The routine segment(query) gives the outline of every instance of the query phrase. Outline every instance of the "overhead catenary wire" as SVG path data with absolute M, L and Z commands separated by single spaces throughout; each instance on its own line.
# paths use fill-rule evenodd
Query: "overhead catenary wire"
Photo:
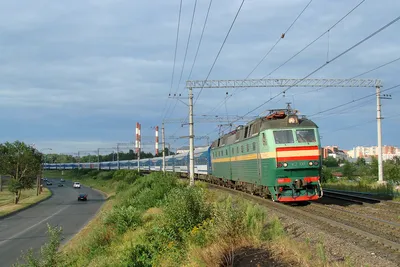
M 357 126 L 362 126 L 371 123 L 376 122 L 376 119 L 372 119 L 370 120 L 364 121 L 364 122 L 351 125 L 341 128 L 330 131 L 328 132 L 331 133 L 332 133 L 345 130 L 352 128 L 359 127 Z M 395 118 L 400 116 L 400 113 L 389 116 L 384 118 L 386 119 L 386 120 Z M 323 132 L 320 134 L 327 134 L 327 132 Z
M 242 0 L 241 4 L 239 7 L 233 20 L 221 46 L 216 56 L 210 69 L 206 78 L 206 80 L 207 80 L 213 69 L 217 60 L 218 60 L 220 54 L 232 29 L 237 18 L 240 12 L 245 1 L 246 0 Z M 194 102 L 194 104 L 196 103 L 203 89 L 202 87 Z M 187 115 L 185 119 L 186 122 L 189 116 L 189 115 Z M 210 7 L 211 5 L 211 1 L 209 6 Z M 205 28 L 205 23 L 204 26 Z
M 335 23 L 326 31 L 309 44 L 293 56 L 287 60 L 277 68 L 273 71 L 275 71 L 281 67 L 286 64 L 294 58 L 301 53 L 318 40 L 329 31 L 335 27 L 348 16 L 357 8 L 363 3 L 366 1 L 364 0 L 360 2 L 340 19 Z M 303 10 L 300 14 L 289 27 L 287 31 L 289 31 L 294 24 L 300 16 L 306 9 L 310 3 Z M 231 94 L 220 103 L 217 107 L 220 108 L 225 102 L 231 98 L 233 94 Z M 199 97 L 203 89 L 202 87 L 197 97 L 195 103 Z M 265 104 L 260 105 L 257 109 L 262 106 Z M 208 75 L 206 80 L 207 82 L 208 77 Z M 186 121 L 188 117 L 187 115 L 186 119 Z M 272 100 L 273 98 L 269 99 Z M 248 112 L 246 115 L 249 114 Z M 241 9 L 237 10 L 240 11 L 240 10 Z
M 349 79 L 354 79 L 369 73 L 374 71 L 391 64 L 395 62 L 400 60 L 400 57 L 399 57 L 395 59 L 380 65 L 364 72 L 355 76 L 354 76 Z M 320 87 L 316 89 L 315 89 L 300 93 L 294 94 L 295 95 L 299 95 L 306 94 L 311 92 L 315 92 L 328 87 Z
M 245 114 L 246 115 L 242 115 L 245 116 L 253 112 L 272 100 L 281 95 L 285 93 L 291 88 L 305 79 L 306 79 L 320 70 L 330 63 L 333 62 L 358 46 L 371 38 L 383 30 L 390 26 L 396 22 L 400 19 L 400 15 L 398 17 L 394 19 L 380 28 L 363 39 L 344 51 L 339 54 L 330 60 L 330 61 L 326 62 L 316 69 L 301 79 L 297 81 L 294 85 L 290 86 L 263 103 Z
M 270 75 L 285 65 L 296 57 L 303 52 L 309 47 L 321 38 L 327 33 L 334 28 L 342 21 L 347 17 L 356 9 L 363 3 L 367 0 L 363 0 L 360 2 L 335 23 L 329 28 L 319 36 L 308 44 L 306 46 L 296 53 L 291 57 L 281 64 L 276 68 L 268 74 L 261 79 L 263 79 Z M 226 101 L 230 99 L 237 91 L 236 89 L 233 94 L 231 94 L 229 98 L 224 101 Z M 239 93 L 244 91 L 248 88 L 244 88 L 239 91 Z
M 190 42 L 193 25 L 194 20 L 196 11 L 197 4 L 197 0 L 195 0 L 192 14 L 190 27 L 188 37 L 186 46 L 185 51 L 184 58 L 181 70 L 179 79 L 176 90 L 175 89 L 175 94 L 178 92 L 179 88 L 182 78 L 183 73 L 185 66 L 187 54 Z M 177 104 L 178 100 L 176 100 L 174 105 L 171 111 L 172 114 Z M 168 109 L 165 116 L 166 117 L 168 113 Z
M 348 16 L 362 4 L 367 0 L 363 0 L 360 2 L 345 15 L 334 24 L 327 30 L 311 42 L 302 49 L 280 65 L 268 74 L 263 77 L 262 79 L 263 79 L 269 76 L 276 71 L 285 65 L 292 60 L 309 47 L 329 32 Z M 333 61 L 335 59 L 331 59 L 333 60 L 328 61 L 328 63 Z
M 314 74 L 330 63 L 336 60 L 358 46 L 371 38 L 388 27 L 400 20 L 400 16 L 399 16 L 394 19 L 380 28 L 363 39 L 344 51 L 333 58 L 330 61 L 326 62 L 316 69 L 301 79 L 293 85 L 285 89 L 271 98 L 245 114 L 245 115 L 242 116 L 246 116 L 251 113 L 268 103 L 279 96 L 285 93 L 291 88 L 300 82 Z
M 202 31 L 197 48 L 193 62 L 191 68 L 190 72 L 188 76 L 187 80 L 190 80 L 192 74 L 197 58 L 202 41 L 204 33 L 207 23 L 211 7 L 213 0 L 210 0 L 208 8 L 205 19 L 203 26 Z
M 169 94 L 171 94 L 172 90 L 173 83 L 175 70 L 176 61 L 176 57 L 178 45 L 179 36 L 180 26 L 181 16 L 182 4 L 182 0 L 180 0 L 180 5 L 179 10 L 178 21 L 176 38 L 175 47 L 174 57 L 173 68 L 171 78 L 171 82 L 170 87 Z M 166 113 L 165 108 L 167 107 L 167 103 L 171 103 L 167 101 L 166 100 L 166 105 L 165 105 L 163 113 L 165 112 L 164 118 L 166 117 Z
M 364 107 L 368 104 L 376 100 L 372 98 L 373 99 L 368 99 L 365 101 L 360 102 L 362 103 L 356 103 L 358 104 L 348 107 L 346 107 L 337 111 L 336 111 L 326 114 L 320 116 L 316 115 L 317 116 L 313 119 L 324 118 L 331 116 L 345 114 L 349 114 L 349 111 L 354 111 L 359 109 L 360 108 Z M 351 104 L 354 104 L 354 102 L 351 102 Z
M 229 29 L 219 50 L 209 71 L 205 80 L 206 81 L 207 81 L 215 65 L 216 61 L 217 61 L 222 50 L 226 42 L 227 38 L 228 38 L 233 27 L 240 12 L 245 1 L 246 0 L 242 0 L 241 4 L 238 9 L 233 21 L 232 22 Z M 194 102 L 194 104 L 195 104 L 200 96 L 202 91 L 205 88 L 201 88 L 201 89 Z
M 312 117 L 326 112 L 331 111 L 338 108 L 354 103 L 370 97 L 376 96 L 376 93 L 372 93 L 372 94 L 367 95 L 354 100 L 352 100 L 348 102 L 335 106 L 313 114 L 308 116 L 308 117 Z M 397 88 L 400 87 L 400 84 L 393 86 L 389 88 L 380 91 L 382 92 L 380 93 L 392 90 Z
M 208 8 L 205 19 L 203 25 L 201 35 L 199 39 L 199 43 L 198 44 L 193 62 L 191 68 L 188 78 L 188 80 L 189 80 L 192 74 L 195 64 L 197 60 L 197 58 L 200 48 L 205 30 L 207 23 L 213 0 L 210 0 L 208 7 Z M 176 132 L 172 135 L 175 135 L 180 129 L 179 127 Z M 176 104 L 178 101 L 179 100 L 176 100 Z M 165 120 L 165 117 L 164 118 Z

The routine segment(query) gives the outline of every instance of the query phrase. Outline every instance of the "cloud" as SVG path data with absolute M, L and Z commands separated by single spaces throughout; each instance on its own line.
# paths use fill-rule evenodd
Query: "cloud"
M 160 1 L 92 0 L 61 2 L 42 0 L 0 3 L 0 31 L 2 38 L 0 45 L 0 119 L 2 124 L 1 141 L 20 139 L 61 150 L 95 149 L 99 146 L 111 146 L 121 140 L 134 141 L 135 122 L 142 122 L 143 134 L 154 136 L 151 126 L 160 125 L 166 111 L 168 118 L 185 118 L 188 114 L 187 105 L 168 98 L 168 93 L 182 92 L 182 102 L 187 103 L 185 83 L 192 65 L 209 2 L 204 0 L 198 2 L 191 38 L 181 83 L 177 84 L 181 72 L 194 1 L 183 1 L 174 83 L 171 90 L 171 82 L 179 1 Z M 285 31 L 309 1 L 308 0 L 278 1 L 247 0 L 208 79 L 244 79 Z M 378 1 L 366 1 L 327 34 L 272 74 L 271 78 L 302 78 L 361 40 L 398 15 L 400 3 L 388 0 Z M 249 78 L 261 78 L 271 72 L 333 25 L 360 1 L 334 1 L 314 1 L 274 49 Z M 400 24 L 396 23 L 314 74 L 311 78 L 350 78 L 400 56 L 399 38 L 395 33 L 399 31 Z M 376 142 L 376 125 L 372 123 L 342 131 L 336 130 L 376 118 L 376 103 L 373 97 L 314 117 L 324 135 L 323 144 L 338 144 L 346 148 Z M 314 88 L 290 88 L 284 97 L 279 96 L 249 115 L 257 115 L 267 109 L 283 107 L 288 100 L 303 114 L 311 115 L 375 92 L 373 88 L 329 88 L 318 90 Z M 195 114 L 245 114 L 283 90 L 285 88 L 213 89 L 204 88 L 194 108 Z M 203 39 L 191 79 L 205 79 L 229 28 L 241 1 L 213 1 Z M 399 61 L 362 77 L 382 79 L 385 88 L 398 84 Z M 384 144 L 400 145 L 391 125 L 398 125 L 399 119 L 393 118 L 383 122 Z M 211 139 L 219 136 L 216 123 L 196 123 L 195 135 L 210 134 Z M 396 89 L 391 91 L 394 99 L 383 102 L 382 112 L 386 117 L 397 113 Z M 166 135 L 188 135 L 188 128 L 178 124 L 166 124 Z M 188 140 L 166 140 L 178 147 Z M 226 92 L 233 95 L 225 104 Z M 194 94 L 196 98 L 201 90 L 195 89 Z

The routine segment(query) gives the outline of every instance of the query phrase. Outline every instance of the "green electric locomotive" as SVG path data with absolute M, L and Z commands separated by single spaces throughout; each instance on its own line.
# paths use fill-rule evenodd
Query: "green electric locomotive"
M 240 126 L 235 130 L 222 136 L 212 143 L 211 150 L 212 176 L 219 180 L 218 182 L 229 187 L 270 198 L 274 201 L 287 202 L 313 201 L 322 197 L 322 188 L 320 183 L 321 171 L 321 148 L 318 127 L 313 121 L 298 115 L 296 110 L 292 110 L 289 104 L 286 109 L 272 110 L 268 116 L 262 117 L 250 122 L 246 125 Z

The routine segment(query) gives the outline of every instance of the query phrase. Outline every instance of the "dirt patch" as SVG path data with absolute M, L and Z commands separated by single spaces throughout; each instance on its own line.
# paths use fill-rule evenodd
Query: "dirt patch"
M 224 259 L 226 263 L 221 265 L 222 266 L 245 267 L 283 267 L 290 266 L 282 262 L 275 260 L 270 253 L 266 249 L 262 248 L 246 247 L 242 247 L 233 252 L 229 255 L 225 255 Z

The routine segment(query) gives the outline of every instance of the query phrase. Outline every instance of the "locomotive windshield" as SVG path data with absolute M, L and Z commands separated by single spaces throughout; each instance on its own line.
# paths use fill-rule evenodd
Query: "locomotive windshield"
M 273 132 L 276 145 L 277 144 L 283 144 L 294 143 L 293 133 L 292 130 L 278 130 L 280 131 L 275 131 Z
M 316 142 L 315 133 L 314 134 L 314 129 L 298 129 L 300 130 L 296 130 L 296 137 L 298 142 L 301 143 Z

